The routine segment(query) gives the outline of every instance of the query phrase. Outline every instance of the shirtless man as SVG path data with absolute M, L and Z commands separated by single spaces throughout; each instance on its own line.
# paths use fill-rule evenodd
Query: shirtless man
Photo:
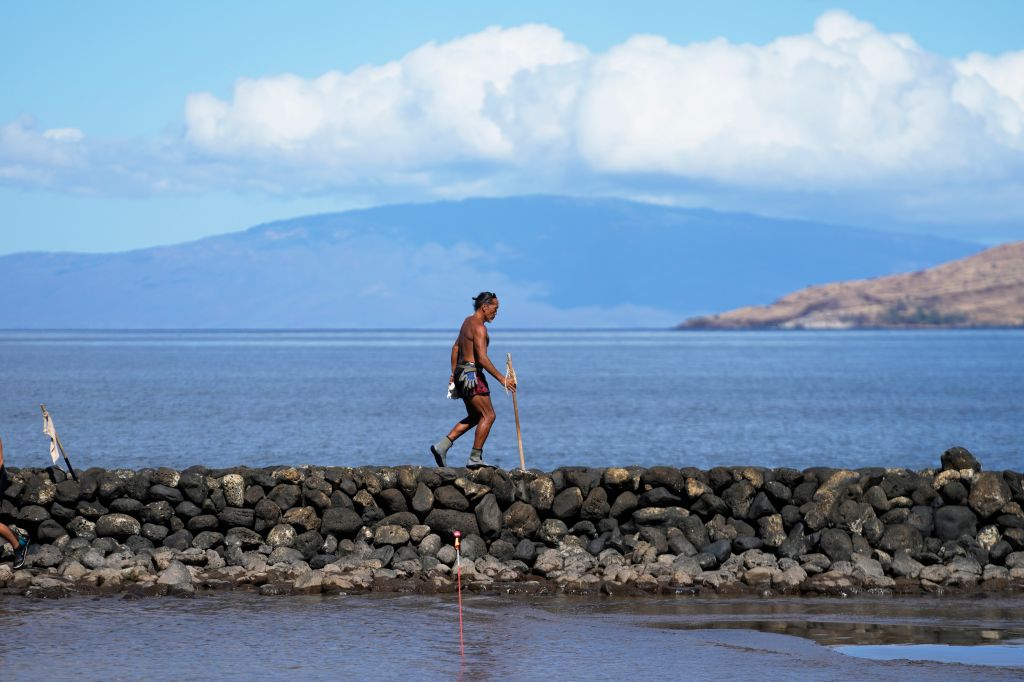
M 451 352 L 452 375 L 449 382 L 454 382 L 456 395 L 464 401 L 468 416 L 456 424 L 447 435 L 430 448 L 438 467 L 446 466 L 446 455 L 455 440 L 472 428 L 476 427 L 473 447 L 466 467 L 472 469 L 494 466 L 485 462 L 483 458 L 483 448 L 495 418 L 486 378 L 482 370 L 486 370 L 499 381 L 502 386 L 513 391 L 517 388 L 513 379 L 509 379 L 507 384 L 504 376 L 499 373 L 487 356 L 489 336 L 484 324 L 494 321 L 499 308 L 499 300 L 494 292 L 483 292 L 474 298 L 474 313 L 465 319 Z
M 5 524 L 0 523 L 0 537 L 12 546 L 14 553 L 13 568 L 18 569 L 24 565 L 28 548 L 28 537 L 14 531 Z M 2 439 L 0 441 L 0 496 L 6 487 L 8 479 L 4 464 Z

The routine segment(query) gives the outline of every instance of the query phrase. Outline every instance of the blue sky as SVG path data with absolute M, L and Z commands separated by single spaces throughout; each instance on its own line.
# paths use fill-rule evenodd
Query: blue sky
M 0 33 L 0 253 L 34 250 L 111 251 L 188 240 L 295 215 L 400 201 L 541 192 L 622 196 L 659 202 L 805 217 L 994 241 L 1024 235 L 1020 194 L 1024 164 L 1024 5 L 1018 2 L 792 2 L 380 3 L 376 6 L 333 2 L 51 3 L 8 6 Z

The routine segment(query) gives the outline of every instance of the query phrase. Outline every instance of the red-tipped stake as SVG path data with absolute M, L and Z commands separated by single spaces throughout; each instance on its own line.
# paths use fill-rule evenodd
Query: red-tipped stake
M 463 621 L 461 593 L 461 566 L 460 543 L 461 532 L 457 530 L 454 533 L 454 544 L 457 555 L 457 582 L 459 617 L 460 655 L 464 657 Z

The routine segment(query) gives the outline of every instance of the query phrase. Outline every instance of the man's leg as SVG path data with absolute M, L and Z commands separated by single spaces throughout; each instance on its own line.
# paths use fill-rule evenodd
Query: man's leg
M 4 524 L 0 523 L 0 537 L 10 543 L 14 551 L 14 555 L 13 568 L 17 569 L 24 565 L 28 547 L 28 541 L 27 537 L 22 537 L 14 533 L 9 527 Z
M 477 425 L 480 419 L 480 415 L 474 411 L 474 409 L 469 400 L 464 400 L 467 411 L 467 417 L 456 424 L 451 430 L 449 434 L 431 447 L 431 451 L 438 466 L 446 466 L 446 456 L 448 451 L 454 442 L 456 440 L 470 429 Z
M 471 398 L 470 405 L 479 416 L 474 439 L 474 446 L 467 464 L 468 468 L 477 468 L 483 466 L 492 466 L 483 462 L 483 448 L 495 419 L 495 415 L 489 395 L 478 395 Z

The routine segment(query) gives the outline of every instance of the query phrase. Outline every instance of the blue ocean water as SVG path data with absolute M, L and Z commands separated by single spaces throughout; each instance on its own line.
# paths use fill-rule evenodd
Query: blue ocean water
M 879 331 L 835 332 L 512 331 L 492 328 L 491 359 L 502 368 L 506 352 L 512 352 L 520 382 L 519 402 L 527 467 L 547 469 L 565 465 L 784 466 L 937 466 L 942 452 L 953 444 L 970 448 L 988 469 L 1024 468 L 1024 331 Z M 453 332 L 394 331 L 224 332 L 69 332 L 0 331 L 0 431 L 11 466 L 43 466 L 49 461 L 38 404 L 46 403 L 75 467 L 209 466 L 293 464 L 380 465 L 433 464 L 427 448 L 464 415 L 461 402 L 445 400 Z M 487 458 L 509 468 L 519 465 L 511 400 L 498 388 L 493 397 L 499 417 L 485 451 Z M 471 445 L 467 437 L 454 446 L 449 461 L 461 464 Z

